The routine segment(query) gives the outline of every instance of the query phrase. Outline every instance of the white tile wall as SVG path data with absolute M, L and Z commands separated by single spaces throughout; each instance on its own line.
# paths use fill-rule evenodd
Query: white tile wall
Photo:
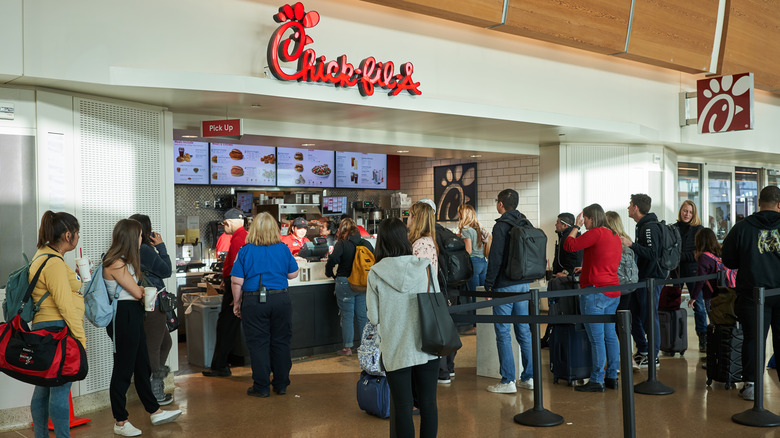
M 535 156 L 519 156 L 515 159 L 503 160 L 476 160 L 438 159 L 422 157 L 406 157 L 402 156 L 400 160 L 400 177 L 401 191 L 409 195 L 414 203 L 421 198 L 433 198 L 433 168 L 437 166 L 477 162 L 477 177 L 478 191 L 477 212 L 480 223 L 491 227 L 497 217 L 494 200 L 500 191 L 509 188 L 516 190 L 519 195 L 518 210 L 525 214 L 537 227 L 539 223 L 539 158 Z M 457 224 L 453 222 L 444 226 L 452 227 Z

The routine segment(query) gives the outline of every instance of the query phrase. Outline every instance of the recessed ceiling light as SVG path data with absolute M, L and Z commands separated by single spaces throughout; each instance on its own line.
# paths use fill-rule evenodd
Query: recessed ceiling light
M 315 146 L 315 144 L 313 143 L 304 143 L 300 146 L 307 147 Z
M 196 138 L 199 136 L 193 135 L 183 135 L 180 137 L 185 138 Z
M 254 104 L 249 106 L 252 108 L 255 109 L 261 108 L 263 106 L 259 104 Z
M 398 150 L 395 152 L 400 153 L 407 153 L 410 151 L 408 150 Z
M 473 154 L 469 156 L 471 157 L 469 158 L 479 158 L 483 156 L 480 154 Z

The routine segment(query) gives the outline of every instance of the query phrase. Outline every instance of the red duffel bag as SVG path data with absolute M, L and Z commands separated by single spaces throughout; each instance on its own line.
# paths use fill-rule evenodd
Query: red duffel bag
M 59 386 L 65 383 L 82 380 L 86 377 L 88 370 L 86 353 L 84 347 L 72 336 L 68 327 L 52 327 L 31 331 L 22 321 L 20 316 L 16 315 L 10 322 L 0 324 L 0 370 L 15 379 L 34 385 L 48 387 Z

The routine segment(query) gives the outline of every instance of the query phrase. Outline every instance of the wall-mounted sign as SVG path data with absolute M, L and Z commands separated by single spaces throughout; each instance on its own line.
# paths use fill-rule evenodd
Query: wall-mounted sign
M 395 67 L 393 61 L 379 62 L 373 57 L 364 58 L 357 68 L 347 60 L 346 55 L 341 55 L 335 60 L 327 61 L 326 56 L 318 56 L 313 49 L 303 49 L 307 45 L 313 43 L 313 39 L 306 33 L 306 28 L 312 28 L 318 24 L 320 17 L 316 11 L 305 12 L 304 4 L 297 2 L 293 6 L 285 5 L 279 8 L 279 13 L 274 15 L 274 20 L 282 24 L 273 34 L 269 42 L 267 55 L 270 71 L 278 80 L 317 82 L 328 83 L 347 88 L 357 85 L 361 96 L 372 96 L 376 87 L 388 90 L 390 95 L 396 95 L 405 90 L 414 95 L 421 95 L 420 83 L 412 80 L 413 66 L 411 62 L 401 64 L 399 73 L 395 73 Z M 288 75 L 282 68 L 280 62 L 297 62 L 297 71 Z M 289 35 L 285 40 L 285 35 Z
M 0 102 L 0 119 L 13 120 L 15 111 L 14 103 L 10 102 Z
M 240 139 L 243 129 L 242 119 L 229 119 L 225 120 L 203 121 L 201 128 L 201 137 L 205 138 L 216 137 L 225 138 Z
M 754 82 L 752 72 L 740 74 L 697 80 L 697 100 L 699 133 L 709 133 L 753 129 Z

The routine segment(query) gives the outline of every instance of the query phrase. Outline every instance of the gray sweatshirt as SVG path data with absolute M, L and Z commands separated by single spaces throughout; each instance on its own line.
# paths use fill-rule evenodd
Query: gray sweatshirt
M 367 294 L 366 299 L 368 319 L 379 327 L 381 357 L 386 371 L 393 371 L 425 363 L 438 357 L 420 351 L 421 345 L 419 311 L 416 294 L 426 293 L 426 287 L 429 283 L 426 266 L 430 264 L 429 260 L 410 255 L 384 258 L 372 267 L 367 278 Z M 430 287 L 432 291 L 440 291 L 434 274 Z

